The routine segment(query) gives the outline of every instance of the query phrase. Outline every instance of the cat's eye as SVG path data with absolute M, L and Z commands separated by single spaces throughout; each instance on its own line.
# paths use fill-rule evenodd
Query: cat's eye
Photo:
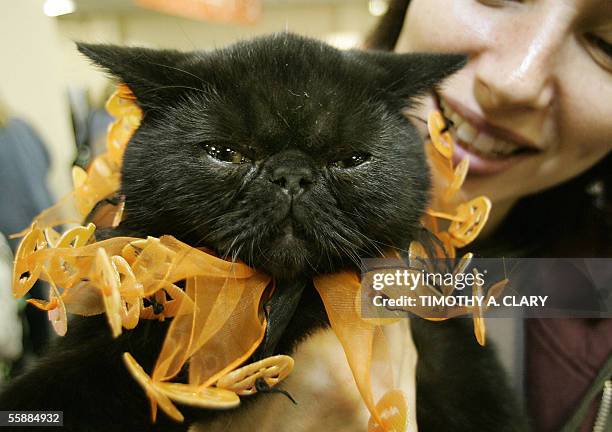
M 588 51 L 595 61 L 599 64 L 605 69 L 612 71 L 612 43 L 609 42 L 598 36 L 594 34 L 589 33 L 584 36 L 585 43 Z
M 345 169 L 355 167 L 364 163 L 368 161 L 371 157 L 371 155 L 366 153 L 356 153 L 348 157 L 338 160 L 331 163 L 332 167 Z
M 241 153 L 223 144 L 219 144 L 203 143 L 202 146 L 204 150 L 208 155 L 217 160 L 223 162 L 234 164 L 243 164 L 248 163 L 252 161 Z

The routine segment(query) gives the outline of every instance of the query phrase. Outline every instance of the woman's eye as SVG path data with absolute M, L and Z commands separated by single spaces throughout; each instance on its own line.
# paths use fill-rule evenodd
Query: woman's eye
M 250 159 L 246 157 L 239 152 L 234 150 L 226 145 L 220 144 L 210 144 L 206 143 L 202 145 L 202 146 L 207 154 L 213 158 L 220 161 L 228 163 L 237 164 L 242 164 L 250 162 Z
M 523 1 L 521 0 L 476 0 L 480 3 L 486 6 L 497 7 L 501 7 L 509 3 L 520 3 Z
M 355 167 L 362 164 L 366 162 L 370 159 L 371 155 L 364 153 L 356 153 L 346 158 L 332 162 L 331 166 L 344 169 Z
M 593 34 L 586 34 L 585 39 L 587 44 L 587 48 L 591 55 L 597 63 L 601 64 L 606 69 L 612 70 L 612 44 L 608 42 L 602 38 Z

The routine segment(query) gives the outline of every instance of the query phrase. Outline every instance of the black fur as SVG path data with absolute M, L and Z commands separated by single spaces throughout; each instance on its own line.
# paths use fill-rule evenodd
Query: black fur
M 314 274 L 358 267 L 359 257 L 375 256 L 388 247 L 405 248 L 420 229 L 419 220 L 428 201 L 429 175 L 418 133 L 401 113 L 418 96 L 463 65 L 464 56 L 448 55 L 367 53 L 356 51 L 342 52 L 320 42 L 286 33 L 239 43 L 218 51 L 189 53 L 100 45 L 78 44 L 79 50 L 131 88 L 144 112 L 144 120 L 125 151 L 121 192 L 126 198 L 126 220 L 111 235 L 128 234 L 138 236 L 170 234 L 194 246 L 205 245 L 224 257 L 237 258 L 272 275 L 281 289 L 297 279 L 310 281 Z M 113 341 L 102 316 L 71 321 L 68 332 L 42 361 L 11 383 L 0 399 L 2 409 L 63 409 L 68 430 L 185 430 L 185 425 L 172 424 L 161 412 L 156 426 L 148 423 L 148 404 L 143 393 L 123 367 L 119 355 L 128 350 L 150 371 L 161 345 L 166 325 L 148 321 Z M 432 325 L 415 321 L 415 341 L 419 349 L 419 422 L 423 431 L 522 431 L 519 412 L 509 392 L 495 391 L 505 386 L 503 374 L 490 349 L 476 347 L 473 336 L 453 323 Z M 320 300 L 309 282 L 275 352 L 290 352 L 303 337 L 328 323 Z M 243 164 L 230 164 L 212 158 L 211 152 L 231 148 L 247 158 Z M 210 412 L 183 409 L 190 421 Z M 346 161 L 355 155 L 363 163 L 349 168 Z M 465 377 L 460 374 L 459 361 L 465 362 Z
M 145 111 L 145 118 L 126 151 L 123 173 L 123 193 L 127 198 L 125 228 L 146 235 L 172 234 L 191 244 L 204 244 L 224 255 L 236 254 L 245 261 L 283 279 L 307 272 L 331 271 L 363 255 L 370 255 L 383 245 L 402 246 L 412 235 L 428 198 L 429 176 L 416 132 L 400 113 L 410 96 L 417 95 L 463 64 L 463 56 L 366 54 L 358 51 L 345 53 L 314 41 L 285 34 L 241 43 L 224 50 L 198 54 L 79 44 L 79 49 L 130 86 Z M 293 172 L 300 171 L 311 178 L 308 191 L 294 200 L 270 179 L 278 168 Z M 202 144 L 232 147 L 256 162 L 230 167 L 212 160 L 202 149 Z M 371 161 L 353 170 L 332 169 L 329 163 L 349 157 L 355 153 L 372 154 Z M 282 242 L 282 233 L 291 220 L 299 241 Z

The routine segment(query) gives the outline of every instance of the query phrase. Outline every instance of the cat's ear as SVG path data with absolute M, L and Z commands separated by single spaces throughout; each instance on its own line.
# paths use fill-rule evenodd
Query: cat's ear
M 467 56 L 460 54 L 416 53 L 399 54 L 395 53 L 378 51 L 352 51 L 359 59 L 380 68 L 376 83 L 379 87 L 406 98 L 420 95 L 433 88 L 445 78 L 462 68 L 467 62 Z
M 134 47 L 127 47 L 104 44 L 93 44 L 77 42 L 77 47 L 80 52 L 129 87 L 136 97 L 139 104 L 144 107 L 153 107 L 168 103 L 173 98 L 179 95 L 186 89 L 197 86 L 202 89 L 203 80 L 189 70 L 194 63 L 194 55 L 180 52 L 175 50 L 162 50 Z

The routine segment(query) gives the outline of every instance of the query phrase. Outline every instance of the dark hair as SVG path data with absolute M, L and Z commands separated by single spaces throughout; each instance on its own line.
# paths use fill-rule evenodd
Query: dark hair
M 390 0 L 387 11 L 381 18 L 374 29 L 366 39 L 365 46 L 370 49 L 387 50 L 392 50 L 394 49 L 402 29 L 405 16 L 410 0 Z
M 477 251 L 488 256 L 501 255 L 545 256 L 603 256 L 612 254 L 612 152 L 594 166 L 582 174 L 561 184 L 536 194 L 528 196 L 520 200 L 494 235 L 473 245 Z M 365 46 L 370 49 L 393 50 L 401 31 L 410 0 L 390 0 L 388 9 L 365 41 Z

